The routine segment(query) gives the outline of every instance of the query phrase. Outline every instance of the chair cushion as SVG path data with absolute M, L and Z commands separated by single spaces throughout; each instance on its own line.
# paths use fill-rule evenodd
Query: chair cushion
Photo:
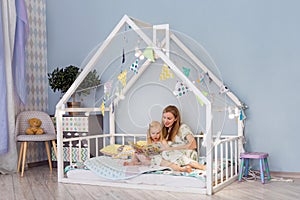
M 35 135 L 27 135 L 21 134 L 23 135 L 18 135 L 16 139 L 18 140 L 16 141 L 48 141 L 56 139 L 56 135 L 54 134 L 49 134 L 45 133 L 47 134 Z

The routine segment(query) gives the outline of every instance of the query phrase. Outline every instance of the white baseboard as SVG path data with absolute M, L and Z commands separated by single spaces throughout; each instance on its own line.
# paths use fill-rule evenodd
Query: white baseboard
M 269 172 L 271 173 L 271 177 L 273 176 L 277 177 L 292 178 L 299 178 L 300 180 L 300 172 Z

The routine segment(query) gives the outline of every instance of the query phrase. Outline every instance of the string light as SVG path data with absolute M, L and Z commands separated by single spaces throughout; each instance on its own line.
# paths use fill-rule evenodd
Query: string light
M 145 56 L 143 54 L 141 50 L 139 50 L 136 46 L 135 51 L 135 57 L 139 58 L 140 60 L 144 60 Z

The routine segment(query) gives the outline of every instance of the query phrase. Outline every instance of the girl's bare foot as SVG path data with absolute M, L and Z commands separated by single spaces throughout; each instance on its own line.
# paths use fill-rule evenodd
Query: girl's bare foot
M 202 170 L 206 170 L 206 166 L 202 164 L 200 164 L 196 162 L 192 162 L 187 165 L 193 168 Z
M 123 164 L 123 166 L 128 166 L 141 165 L 141 163 L 139 162 L 127 162 L 126 160 Z
M 191 173 L 192 171 L 192 170 L 191 166 L 187 165 L 188 166 L 180 167 L 180 172 L 184 172 Z

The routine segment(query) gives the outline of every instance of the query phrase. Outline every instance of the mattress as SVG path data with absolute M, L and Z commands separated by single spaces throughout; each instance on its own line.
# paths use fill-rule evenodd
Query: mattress
M 151 173 L 142 174 L 127 179 L 117 180 L 113 180 L 105 178 L 102 177 L 97 175 L 97 174 L 90 170 L 80 169 L 75 169 L 67 172 L 66 175 L 69 178 L 77 180 L 83 180 L 81 181 L 86 182 L 90 181 L 93 182 L 97 181 L 102 182 L 113 182 L 135 184 L 155 185 L 159 186 L 178 187 L 199 188 L 204 188 L 206 187 L 205 180 L 200 178 L 184 176 L 178 176 L 166 174 L 149 174 Z

